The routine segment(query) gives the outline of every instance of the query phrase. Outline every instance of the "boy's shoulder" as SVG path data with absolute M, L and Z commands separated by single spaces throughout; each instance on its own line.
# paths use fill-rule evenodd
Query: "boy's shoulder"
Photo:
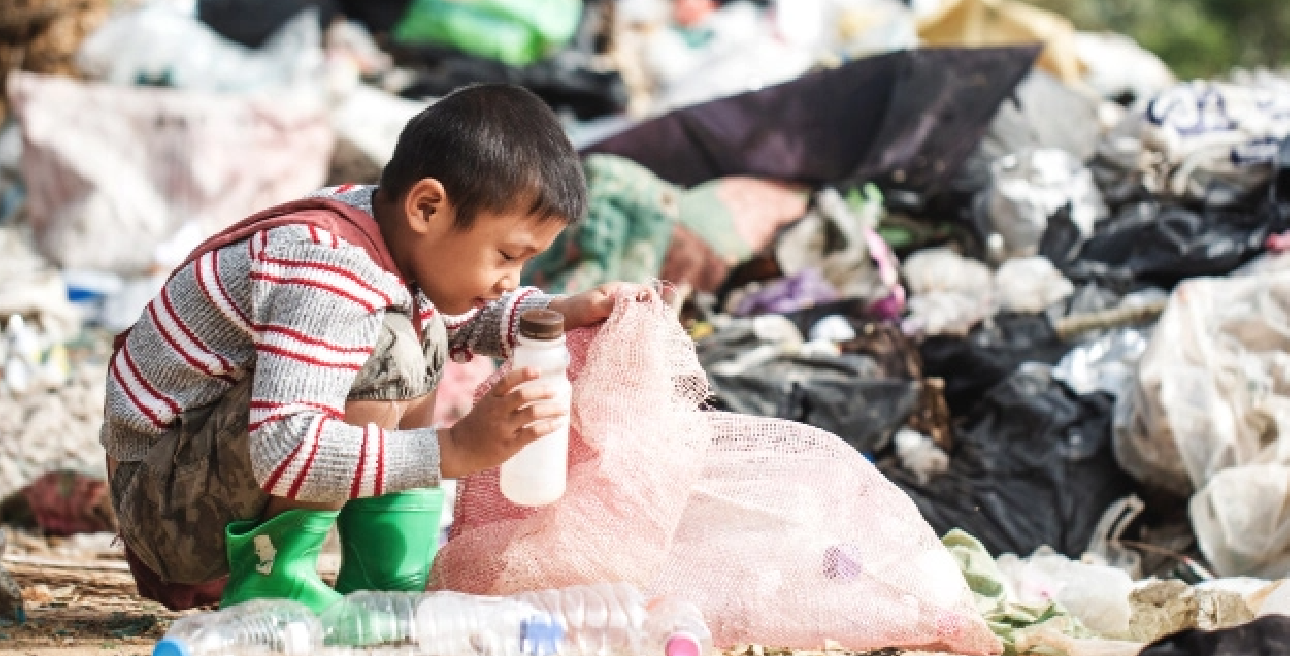
M 253 255 L 258 247 L 262 248 L 272 246 L 292 247 L 318 251 L 324 253 L 328 250 L 341 250 L 362 252 L 362 249 L 351 245 L 342 235 L 338 235 L 316 226 L 305 224 L 289 224 L 272 227 L 263 231 L 259 234 L 260 244 L 252 244 Z M 372 197 L 376 186 L 366 185 L 341 185 L 322 188 L 303 197 L 306 198 L 323 198 L 341 202 L 372 216 Z
M 371 185 L 362 185 L 347 184 L 322 188 L 305 196 L 307 198 L 325 198 L 338 201 L 365 212 L 369 215 L 373 215 L 372 199 L 377 186 Z

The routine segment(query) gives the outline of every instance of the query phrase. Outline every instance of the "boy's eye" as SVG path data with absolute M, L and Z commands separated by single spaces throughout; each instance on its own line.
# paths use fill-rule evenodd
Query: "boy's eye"
M 517 260 L 518 258 L 507 253 L 503 251 L 499 251 L 504 261 L 511 262 Z

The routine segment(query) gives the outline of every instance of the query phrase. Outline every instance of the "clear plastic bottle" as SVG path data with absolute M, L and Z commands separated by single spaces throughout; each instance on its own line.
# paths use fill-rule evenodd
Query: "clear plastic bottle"
M 506 498 L 521 506 L 542 506 L 553 502 L 563 495 L 566 489 L 569 444 L 567 420 L 559 429 L 529 444 L 500 467 L 500 489 Z M 563 315 L 549 310 L 530 310 L 521 315 L 519 342 L 510 361 L 514 369 L 533 367 L 541 372 L 541 378 L 528 384 L 554 388 L 556 402 L 563 403 L 567 412 L 570 406 L 572 389 L 567 376 L 569 357 L 565 343 Z
M 560 656 L 701 656 L 712 652 L 711 634 L 698 608 L 689 602 L 673 597 L 662 597 L 648 602 L 634 586 L 624 583 L 615 583 L 573 587 L 520 594 L 513 597 L 531 604 L 551 617 L 559 626 L 563 635 L 556 651 Z
M 650 603 L 629 584 L 605 584 L 526 593 L 508 597 L 488 597 L 451 592 L 415 593 L 355 592 L 328 609 L 321 617 L 325 656 L 399 655 L 406 656 L 701 656 L 712 653 L 711 636 L 696 606 L 674 598 L 663 598 Z
M 453 592 L 416 593 L 359 591 L 346 596 L 322 614 L 324 653 L 328 656 L 391 655 L 518 656 L 537 652 L 525 649 L 529 634 L 544 633 L 543 627 L 555 626 L 551 619 L 533 606 L 512 598 L 479 596 Z
M 321 650 L 323 630 L 318 618 L 305 606 L 292 600 L 262 599 L 249 601 L 218 612 L 189 616 L 176 620 L 170 629 L 154 648 L 152 656 L 312 656 Z

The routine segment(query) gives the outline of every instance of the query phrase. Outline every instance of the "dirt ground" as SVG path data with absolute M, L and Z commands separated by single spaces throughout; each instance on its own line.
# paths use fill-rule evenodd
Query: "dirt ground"
M 21 626 L 0 623 L 0 654 L 30 656 L 147 656 L 174 619 L 188 613 L 173 613 L 158 604 L 138 597 L 133 580 L 122 558 L 114 551 L 83 550 L 71 556 L 46 547 L 36 538 L 17 536 L 18 548 L 4 554 L 3 563 L 23 590 L 29 620 Z M 825 656 L 825 652 L 793 652 L 771 648 L 749 647 L 729 652 L 726 656 Z M 339 560 L 334 553 L 324 555 L 319 567 L 324 578 L 332 578 Z M 886 649 L 868 653 L 864 656 L 950 656 Z M 862 656 L 851 652 L 827 652 L 828 656 Z

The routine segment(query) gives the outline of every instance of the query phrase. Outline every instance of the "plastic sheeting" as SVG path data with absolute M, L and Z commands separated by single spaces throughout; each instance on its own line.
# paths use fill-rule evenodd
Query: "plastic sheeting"
M 883 448 L 914 411 L 918 401 L 920 388 L 916 380 L 898 377 L 888 377 L 874 359 L 864 355 L 803 347 L 800 334 L 768 335 L 764 326 L 769 322 L 788 322 L 779 316 L 766 316 L 726 328 L 699 344 L 699 356 L 711 382 L 714 408 L 742 414 L 799 421 L 835 433 L 861 452 L 871 453 Z
M 334 137 L 325 110 L 315 98 L 280 94 L 272 96 L 211 95 L 180 91 L 115 87 L 15 72 L 8 82 L 24 137 L 23 173 L 28 185 L 28 216 L 42 253 L 62 266 L 139 273 L 156 266 L 172 266 L 200 239 L 260 209 L 304 195 L 323 184 Z M 186 226 L 183 244 L 166 244 Z
M 989 390 L 1007 378 L 1024 362 L 1056 363 L 1069 349 L 1058 338 L 1050 322 L 1043 315 L 1023 315 L 1000 313 L 987 323 L 976 327 L 965 336 L 940 335 L 929 337 L 919 347 L 926 375 L 945 379 L 945 397 L 954 416 L 965 416 Z
M 681 109 L 639 125 L 591 147 L 587 151 L 624 156 L 638 162 L 670 182 L 690 187 L 726 175 L 751 175 L 815 185 L 859 179 L 892 179 L 903 188 L 925 190 L 939 185 L 953 173 L 976 146 L 1000 104 L 1032 66 L 1038 48 L 1020 47 L 972 50 L 947 48 L 899 52 L 855 61 L 830 70 L 812 73 L 778 86 Z
M 882 470 L 909 494 L 925 517 L 939 533 L 960 527 L 979 539 L 994 554 L 1031 553 L 1045 545 L 1076 559 L 1088 548 L 1106 508 L 1133 490 L 1132 480 L 1115 465 L 1111 443 L 1112 401 L 1102 394 L 1079 396 L 1051 378 L 1048 366 L 1025 365 L 984 396 L 957 429 L 948 472 L 922 485 L 895 463 L 885 459 L 879 463 Z

